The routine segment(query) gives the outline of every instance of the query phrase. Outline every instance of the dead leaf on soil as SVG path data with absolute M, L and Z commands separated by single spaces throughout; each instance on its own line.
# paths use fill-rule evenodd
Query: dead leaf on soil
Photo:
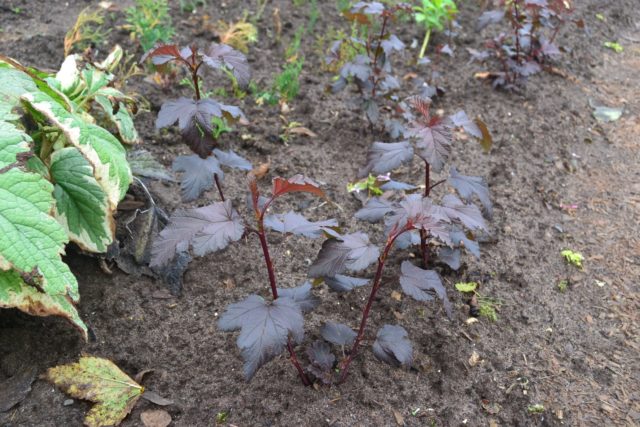
M 82 356 L 79 362 L 50 368 L 43 377 L 74 398 L 88 400 L 96 403 L 86 415 L 84 423 L 89 427 L 110 426 L 117 426 L 130 412 L 145 389 L 119 369 L 114 363 L 109 360 L 97 357 Z
M 253 169 L 250 173 L 258 179 L 261 179 L 269 172 L 271 164 L 270 160 L 266 161 L 268 162 L 262 163 Z
M 293 127 L 287 130 L 287 132 L 291 134 L 295 134 L 307 136 L 311 138 L 314 138 L 318 136 L 318 135 L 309 129 L 308 128 L 301 126 L 297 126 L 299 127 Z
M 14 375 L 0 384 L 0 413 L 7 411 L 22 401 L 27 396 L 31 389 L 31 386 L 36 376 L 36 370 L 33 366 L 27 368 L 21 372 L 19 372 Z
M 141 397 L 157 405 L 161 406 L 165 406 L 172 405 L 174 402 L 171 400 L 164 398 L 158 394 L 152 391 L 147 390 L 145 390 Z
M 391 294 L 391 298 L 397 301 L 401 301 L 402 300 L 402 296 L 399 292 L 395 291 L 392 291 Z
M 404 417 L 398 411 L 394 410 L 393 411 L 393 412 L 396 424 L 399 426 L 403 426 L 405 425 L 404 421 Z
M 148 410 L 141 413 L 140 418 L 142 422 L 145 427 L 167 427 L 171 423 L 172 419 L 169 413 L 163 410 Z
M 486 400 L 481 401 L 481 405 L 486 412 L 492 415 L 495 415 L 499 413 L 502 408 L 501 407 L 498 403 L 491 403 Z
M 474 350 L 468 361 L 469 365 L 472 367 L 476 366 L 477 365 L 481 362 L 480 355 Z

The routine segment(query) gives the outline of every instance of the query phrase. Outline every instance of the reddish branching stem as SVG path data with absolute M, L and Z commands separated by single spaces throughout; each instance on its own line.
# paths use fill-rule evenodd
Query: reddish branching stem
M 420 247 L 422 258 L 424 268 L 427 268 L 429 259 L 429 249 L 427 244 L 428 234 L 427 230 L 421 229 L 420 232 L 420 238 L 421 240 Z M 429 163 L 425 160 L 425 184 L 424 197 L 429 197 L 432 188 L 430 182 L 430 167 Z
M 214 172 L 214 180 L 218 191 L 222 202 L 226 201 L 225 200 L 225 199 L 221 185 L 218 174 L 215 174 Z
M 392 248 L 395 241 L 400 235 L 414 228 L 410 223 L 403 227 L 390 233 L 382 253 L 378 259 L 378 264 L 370 295 L 366 305 L 363 311 L 361 322 L 358 332 L 348 356 L 341 362 L 340 367 L 341 373 L 339 383 L 343 383 L 347 378 L 349 367 L 354 358 L 357 354 L 360 344 L 363 338 L 368 318 L 377 293 L 381 286 L 381 281 L 385 263 L 389 253 Z

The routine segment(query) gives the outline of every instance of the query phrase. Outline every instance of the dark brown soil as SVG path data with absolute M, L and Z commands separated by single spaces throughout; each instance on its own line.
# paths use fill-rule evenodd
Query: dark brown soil
M 406 253 L 396 252 L 389 260 L 381 293 L 370 322 L 371 332 L 384 323 L 400 323 L 413 339 L 419 370 L 397 370 L 377 361 L 367 348 L 355 361 L 350 379 L 343 385 L 318 389 L 302 387 L 285 355 L 262 368 L 251 383 L 245 383 L 234 335 L 217 330 L 216 318 L 225 306 L 251 293 L 267 294 L 266 276 L 256 241 L 249 240 L 218 254 L 194 260 L 187 271 L 181 298 L 157 299 L 162 283 L 116 271 L 108 276 L 99 267 L 98 260 L 69 251 L 68 260 L 80 282 L 81 314 L 96 336 L 87 344 L 62 319 L 29 317 L 13 310 L 0 310 L 0 383 L 34 365 L 40 374 L 52 366 L 76 360 L 81 353 L 110 358 L 129 374 L 152 368 L 143 385 L 176 402 L 167 408 L 176 426 L 212 426 L 219 412 L 227 412 L 229 425 L 333 425 L 396 425 L 398 412 L 406 425 L 574 425 L 579 426 L 640 425 L 640 345 L 638 325 L 640 262 L 640 100 L 640 16 L 635 0 L 582 0 L 576 14 L 588 24 L 586 34 L 568 25 L 559 38 L 566 51 L 557 66 L 565 75 L 540 74 L 532 78 L 523 94 L 498 92 L 472 77 L 487 67 L 469 63 L 466 48 L 481 48 L 484 37 L 472 29 L 481 2 L 461 2 L 460 33 L 455 42 L 456 54 L 439 60 L 446 94 L 436 105 L 449 114 L 462 107 L 471 115 L 480 115 L 493 131 L 494 145 L 488 156 L 472 141 L 456 143 L 452 162 L 464 173 L 487 177 L 495 205 L 490 242 L 484 243 L 481 262 L 469 257 L 461 272 L 442 271 L 455 307 L 455 320 L 448 321 L 439 305 L 389 298 L 398 285 L 397 273 Z M 287 118 L 300 122 L 318 134 L 317 138 L 296 137 L 286 146 L 275 139 L 282 129 L 277 107 L 258 108 L 248 96 L 241 105 L 252 124 L 223 139 L 256 164 L 271 159 L 273 175 L 301 173 L 321 181 L 340 209 L 299 198 L 291 205 L 316 218 L 337 217 L 346 230 L 365 230 L 382 243 L 381 230 L 356 221 L 352 214 L 360 205 L 344 189 L 364 161 L 366 149 L 373 139 L 361 114 L 346 107 L 348 92 L 336 97 L 323 92 L 332 75 L 319 71 L 322 59 L 315 47 L 315 35 L 343 26 L 332 1 L 320 2 L 322 13 L 314 35 L 302 43 L 306 62 L 299 96 Z M 61 64 L 63 35 L 88 1 L 3 0 L 0 9 L 2 53 L 37 67 L 55 69 Z M 306 23 L 308 7 L 294 8 L 288 0 L 269 2 L 260 29 L 260 41 L 248 53 L 258 82 L 266 82 L 278 70 L 286 43 L 298 26 Z M 40 379 L 22 403 L 0 415 L 0 426 L 80 426 L 89 404 L 77 401 L 64 407 L 66 396 Z M 319 326 L 328 319 L 356 326 L 368 289 L 338 296 L 322 286 L 314 291 L 323 301 L 318 309 L 306 317 L 307 343 L 318 337 Z M 319 244 L 302 238 L 272 237 L 279 282 L 290 287 L 304 282 L 308 263 L 317 253 Z M 153 112 L 140 113 L 135 120 L 147 147 L 166 164 L 188 150 L 174 139 L 157 135 L 152 124 L 164 93 L 138 78 L 130 86 L 150 100 Z M 481 278 L 483 293 L 502 302 L 497 321 L 467 324 L 467 300 L 453 289 L 453 283 Z M 200 31 L 196 18 L 181 13 L 175 1 L 174 16 L 179 42 L 212 40 Z M 212 21 L 236 19 L 255 2 L 245 1 L 207 2 Z M 613 123 L 598 124 L 588 101 L 626 108 L 621 119 Z M 152 192 L 169 212 L 179 205 L 178 185 L 152 184 Z M 242 172 L 226 176 L 226 192 L 239 207 L 245 204 Z M 585 254 L 584 270 L 566 265 L 559 252 L 566 247 Z M 273 8 L 281 9 L 283 45 L 273 41 Z M 142 400 L 122 425 L 141 425 L 140 412 L 155 406 Z M 397 178 L 412 182 L 421 180 L 418 164 L 403 171 Z M 110 37 L 135 50 L 126 34 L 115 27 Z M 617 40 L 626 48 L 620 55 L 602 47 L 603 42 Z M 397 32 L 406 41 L 421 37 L 414 25 Z M 543 414 L 529 414 L 529 405 L 544 404 Z M 561 294 L 556 284 L 567 279 L 569 289 Z M 482 361 L 474 366 L 468 360 L 475 351 Z M 400 76 L 410 70 L 399 63 Z M 217 198 L 212 192 L 200 201 Z

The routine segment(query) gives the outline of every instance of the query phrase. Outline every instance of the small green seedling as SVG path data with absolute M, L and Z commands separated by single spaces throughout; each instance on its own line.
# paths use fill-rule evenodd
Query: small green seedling
M 478 285 L 477 282 L 461 282 L 455 284 L 455 288 L 460 292 L 466 293 L 470 293 L 475 292 L 476 289 Z
M 383 191 L 379 187 L 378 182 L 376 177 L 371 174 L 369 174 L 367 178 L 362 179 L 362 180 L 347 184 L 347 191 L 350 193 L 356 192 L 356 193 L 365 191 L 370 195 L 378 196 L 383 194 Z
M 536 404 L 528 406 L 527 410 L 529 414 L 540 414 L 544 412 L 545 410 L 544 406 L 541 404 Z
M 423 59 L 430 37 L 432 30 L 443 31 L 444 25 L 453 20 L 458 11 L 456 4 L 453 0 L 421 0 L 421 5 L 413 7 L 414 15 L 416 22 L 423 25 L 426 31 L 422 46 L 418 57 Z
M 470 293 L 474 294 L 477 301 L 477 314 L 473 314 L 473 307 L 472 310 L 472 316 L 481 316 L 493 322 L 498 320 L 497 312 L 495 307 L 501 305 L 501 301 L 481 295 L 477 290 L 478 286 L 478 282 L 460 282 L 455 284 L 456 290 L 463 293 Z
M 605 22 L 606 20 L 605 16 L 599 13 L 598 13 L 595 15 L 596 19 L 597 19 L 601 21 Z
M 564 293 L 567 291 L 568 287 L 568 281 L 563 279 L 563 280 L 560 281 L 557 286 L 558 290 L 562 293 Z
M 582 269 L 583 266 L 582 263 L 584 261 L 584 257 L 581 253 L 572 251 L 572 250 L 567 249 L 562 251 L 561 250 L 561 254 L 569 264 L 571 264 Z
M 216 413 L 216 424 L 225 424 L 227 420 L 228 416 L 228 413 L 224 411 L 223 411 Z
M 619 42 L 604 42 L 604 46 L 616 52 L 617 53 L 622 53 L 624 50 L 623 46 L 618 43 Z

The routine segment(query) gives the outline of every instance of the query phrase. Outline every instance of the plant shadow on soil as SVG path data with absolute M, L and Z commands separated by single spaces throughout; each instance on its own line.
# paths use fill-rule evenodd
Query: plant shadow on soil
M 618 56 L 602 48 L 602 42 L 637 32 L 640 18 L 632 0 L 603 4 L 597 0 L 584 0 L 575 12 L 588 23 L 588 34 L 567 26 L 559 38 L 566 51 L 557 65 L 567 76 L 542 74 L 532 77 L 524 94 L 495 92 L 472 76 L 484 66 L 469 63 L 465 48 L 480 48 L 493 29 L 477 35 L 472 27 L 480 1 L 462 5 L 455 57 L 439 60 L 447 93 L 435 106 L 450 114 L 463 107 L 470 116 L 481 115 L 494 134 L 494 147 L 488 156 L 471 140 L 455 143 L 452 159 L 462 173 L 487 177 L 495 207 L 491 242 L 484 243 L 481 261 L 468 257 L 461 272 L 441 271 L 456 311 L 454 321 L 448 321 L 440 305 L 390 299 L 404 253 L 397 251 L 388 261 L 383 287 L 369 323 L 369 337 L 384 323 L 401 323 L 415 344 L 416 369 L 399 371 L 377 361 L 369 349 L 361 352 L 345 385 L 316 389 L 302 387 L 285 355 L 264 366 L 249 385 L 244 382 L 235 336 L 216 329 L 216 319 L 226 306 L 252 293 L 267 294 L 266 274 L 257 241 L 240 242 L 221 253 L 194 260 L 187 271 L 181 298 L 166 297 L 165 286 L 148 278 L 101 271 L 97 260 L 69 250 L 67 259 L 80 283 L 82 316 L 93 331 L 93 339 L 84 344 L 72 328 L 60 319 L 30 317 L 13 310 L 0 310 L 0 383 L 33 364 L 40 374 L 53 365 L 75 361 L 82 352 L 111 359 L 129 374 L 153 368 L 143 384 L 176 403 L 166 408 L 177 426 L 215 425 L 216 413 L 227 412 L 229 423 L 237 425 L 395 425 L 394 410 L 403 416 L 406 425 L 571 425 L 629 425 L 639 423 L 637 284 L 640 275 L 638 137 L 638 99 L 628 99 L 638 88 L 638 42 L 628 41 L 626 53 Z M 352 218 L 359 203 L 344 191 L 346 183 L 353 179 L 373 138 L 360 114 L 345 107 L 348 95 L 332 96 L 323 91 L 331 76 L 319 71 L 322 60 L 311 41 L 302 45 L 306 59 L 299 98 L 293 101 L 289 119 L 299 121 L 319 135 L 316 139 L 296 138 L 287 146 L 273 141 L 282 127 L 277 108 L 259 108 L 247 97 L 241 105 L 251 124 L 224 137 L 224 143 L 257 164 L 271 159 L 273 176 L 301 173 L 320 181 L 339 209 L 302 196 L 277 205 L 278 211 L 301 210 L 314 219 L 336 217 L 347 231 L 364 230 L 381 243 L 381 230 Z M 62 60 L 62 39 L 86 1 L 53 2 L 8 0 L 8 8 L 21 6 L 20 14 L 2 11 L 0 23 L 3 53 L 36 67 L 56 69 Z M 68 398 L 40 379 L 23 402 L 0 416 L 1 426 L 81 425 L 88 403 L 62 404 Z M 280 287 L 296 286 L 304 281 L 309 262 L 319 251 L 318 241 L 270 235 Z M 188 150 L 170 134 L 161 136 L 153 128 L 154 117 L 167 94 L 140 79 L 129 86 L 149 99 L 153 110 L 135 117 L 145 146 L 165 165 Z M 307 344 L 319 337 L 319 328 L 326 319 L 356 326 L 368 289 L 337 296 L 322 286 L 314 291 L 323 302 L 306 320 Z M 498 321 L 467 324 L 467 300 L 452 288 L 455 282 L 480 279 L 484 293 L 502 301 Z M 252 46 L 248 55 L 257 82 L 266 82 L 277 69 L 285 47 L 265 35 L 273 27 L 269 17 L 260 24 L 261 43 Z M 296 8 L 286 1 L 269 3 L 265 16 L 280 7 L 284 41 L 306 20 L 308 6 Z M 213 36 L 201 32 L 195 18 L 181 13 L 175 4 L 173 14 L 179 41 L 207 43 Z M 625 104 L 625 116 L 614 124 L 596 124 L 588 104 L 590 97 L 612 105 Z M 150 189 L 168 212 L 179 206 L 179 186 L 153 182 Z M 244 174 L 233 171 L 226 176 L 225 190 L 237 206 L 245 206 Z M 236 19 L 254 3 L 242 0 L 208 12 L 216 19 Z M 333 2 L 322 2 L 318 29 L 344 26 Z M 564 264 L 559 251 L 566 248 L 580 251 L 588 257 L 583 272 Z M 411 183 L 422 180 L 418 163 L 401 170 L 397 178 Z M 142 400 L 122 425 L 140 425 L 140 412 L 155 406 Z M 409 26 L 397 32 L 404 41 L 421 38 L 416 27 Z M 133 49 L 125 33 L 115 28 L 110 37 Z M 544 404 L 543 414 L 529 414 L 528 406 Z M 561 279 L 571 284 L 564 295 L 556 287 Z M 468 359 L 475 350 L 482 361 L 471 366 Z M 411 69 L 397 63 L 399 76 Z M 210 191 L 199 202 L 217 199 Z M 562 206 L 578 203 L 575 213 Z M 596 20 L 595 13 L 605 15 L 606 21 Z

